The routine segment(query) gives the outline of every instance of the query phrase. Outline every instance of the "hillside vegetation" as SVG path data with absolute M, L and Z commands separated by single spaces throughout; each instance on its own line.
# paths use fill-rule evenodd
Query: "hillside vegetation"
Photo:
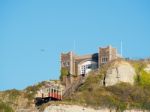
M 73 102 L 77 104 L 91 106 L 96 108 L 99 107 L 106 107 L 118 110 L 118 111 L 122 111 L 126 109 L 133 109 L 131 108 L 141 109 L 150 110 L 150 73 L 148 73 L 144 71 L 144 67 L 146 67 L 146 63 L 141 62 L 137 61 L 132 61 L 134 62 L 129 62 L 135 67 L 137 75 L 134 80 L 135 80 L 135 84 L 133 85 L 128 84 L 130 83 L 121 83 L 111 86 L 106 87 L 102 86 L 101 85 L 101 81 L 108 68 L 109 65 L 111 64 L 103 66 L 101 70 L 96 74 L 94 73 L 90 73 L 90 74 L 83 85 L 79 87 L 77 91 L 71 96 L 70 96 L 64 100 L 70 102 Z
M 120 82 L 115 85 L 105 87 L 102 81 L 106 76 L 108 68 L 110 69 L 112 67 L 113 69 L 113 62 L 111 62 L 101 67 L 101 69 L 90 72 L 87 78 L 85 78 L 85 82 L 81 85 L 79 87 L 75 92 L 71 93 L 72 94 L 61 101 L 57 102 L 50 102 L 39 107 L 38 107 L 40 111 L 42 111 L 48 106 L 52 104 L 57 104 L 55 105 L 64 104 L 68 104 L 88 106 L 96 108 L 103 107 L 105 107 L 111 109 L 109 110 L 114 109 L 119 112 L 128 109 L 137 109 L 150 110 L 150 73 L 145 71 L 145 68 L 149 62 L 139 61 L 128 61 L 128 64 L 129 63 L 134 67 L 136 74 L 134 78 L 134 84 Z M 21 91 L 15 89 L 6 91 L 0 92 L 0 112 L 15 112 L 17 108 L 18 109 L 35 109 L 34 99 L 35 95 L 40 88 L 47 83 L 44 81 L 36 85 L 27 87 L 27 88 Z M 62 75 L 60 78 L 62 81 L 62 76 L 67 76 L 65 75 L 69 73 L 65 70 L 60 71 Z M 118 59 L 118 63 L 120 64 L 120 62 Z
M 0 112 L 2 111 L 3 112 L 15 112 L 17 108 L 18 109 L 32 109 L 30 110 L 34 109 L 34 97 L 36 93 L 42 85 L 46 84 L 45 83 L 44 81 L 36 85 L 27 87 L 27 88 L 21 91 L 19 90 L 14 89 L 10 90 L 5 90 L 7 91 L 0 92 Z
M 1 101 L 0 102 L 0 112 L 14 112 L 14 110 L 9 106 L 10 105 Z

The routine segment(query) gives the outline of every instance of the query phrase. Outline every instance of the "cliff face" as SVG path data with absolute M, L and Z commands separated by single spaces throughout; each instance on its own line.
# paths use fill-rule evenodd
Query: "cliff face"
M 105 86 L 109 86 L 114 85 L 118 83 L 123 82 L 129 83 L 133 85 L 134 83 L 134 78 L 136 75 L 135 69 L 134 69 L 132 65 L 131 67 L 131 64 L 125 61 L 116 61 L 112 63 L 112 67 L 111 65 L 108 69 L 107 67 L 107 72 L 104 78 L 103 82 L 105 82 Z

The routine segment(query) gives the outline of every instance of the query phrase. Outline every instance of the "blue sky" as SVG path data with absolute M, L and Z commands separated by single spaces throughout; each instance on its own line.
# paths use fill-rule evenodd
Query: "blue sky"
M 120 42 L 122 39 L 123 45 L 123 54 L 125 57 L 138 58 L 150 57 L 150 0 L 0 0 L 0 90 L 13 89 L 11 88 L 22 89 L 26 87 L 26 86 L 31 85 L 44 80 L 54 79 L 58 79 L 60 70 L 60 52 L 66 52 L 72 50 L 81 55 L 84 54 L 94 53 L 98 51 L 98 47 L 105 46 L 110 44 L 119 49 L 120 51 Z M 75 41 L 75 47 L 73 46 Z

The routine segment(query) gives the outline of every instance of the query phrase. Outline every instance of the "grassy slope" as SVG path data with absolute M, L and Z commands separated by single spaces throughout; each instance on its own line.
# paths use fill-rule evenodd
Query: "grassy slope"
M 0 91 L 0 112 L 1 112 L 1 110 L 4 110 L 4 112 L 13 112 L 14 109 L 14 112 L 17 107 L 18 109 L 20 105 L 21 106 L 20 104 L 22 104 L 22 106 L 26 108 L 30 108 L 31 106 L 34 102 L 33 103 L 34 99 L 34 96 L 39 88 L 43 85 L 44 85 L 45 82 L 44 81 L 34 86 L 30 86 L 23 90 L 24 91 L 15 90 L 17 89 L 8 90 L 1 92 Z
M 10 105 L 1 101 L 0 102 L 0 112 L 14 112 L 14 110 L 9 106 Z
M 100 86 L 100 81 L 104 72 L 106 72 L 107 66 L 102 69 L 97 76 L 92 74 L 90 75 L 89 76 L 86 81 L 78 90 L 72 97 L 68 97 L 66 100 L 66 101 L 90 106 L 95 107 L 103 106 L 104 107 L 114 108 L 121 111 L 125 109 L 137 108 L 142 109 L 146 109 L 150 110 L 150 83 L 149 78 L 150 80 L 150 74 L 147 73 L 143 71 L 143 69 L 145 66 L 138 62 L 131 63 L 134 64 L 135 63 L 138 74 L 140 75 L 139 80 L 136 80 L 138 78 L 135 78 L 136 81 L 135 85 L 133 86 L 127 83 L 122 83 L 112 86 L 108 87 L 104 87 Z

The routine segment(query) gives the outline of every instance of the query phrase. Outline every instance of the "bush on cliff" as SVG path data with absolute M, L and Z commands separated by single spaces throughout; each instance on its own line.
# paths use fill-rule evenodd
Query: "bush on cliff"
M 142 70 L 141 73 L 139 84 L 141 86 L 146 87 L 150 87 L 150 73 L 145 72 L 147 71 Z
M 136 62 L 132 62 L 133 67 L 134 66 L 137 76 L 135 78 L 135 84 L 139 86 L 146 87 L 150 87 L 150 73 L 148 73 L 143 69 L 146 67 L 146 63 L 145 63 L 142 61 L 134 61 Z

